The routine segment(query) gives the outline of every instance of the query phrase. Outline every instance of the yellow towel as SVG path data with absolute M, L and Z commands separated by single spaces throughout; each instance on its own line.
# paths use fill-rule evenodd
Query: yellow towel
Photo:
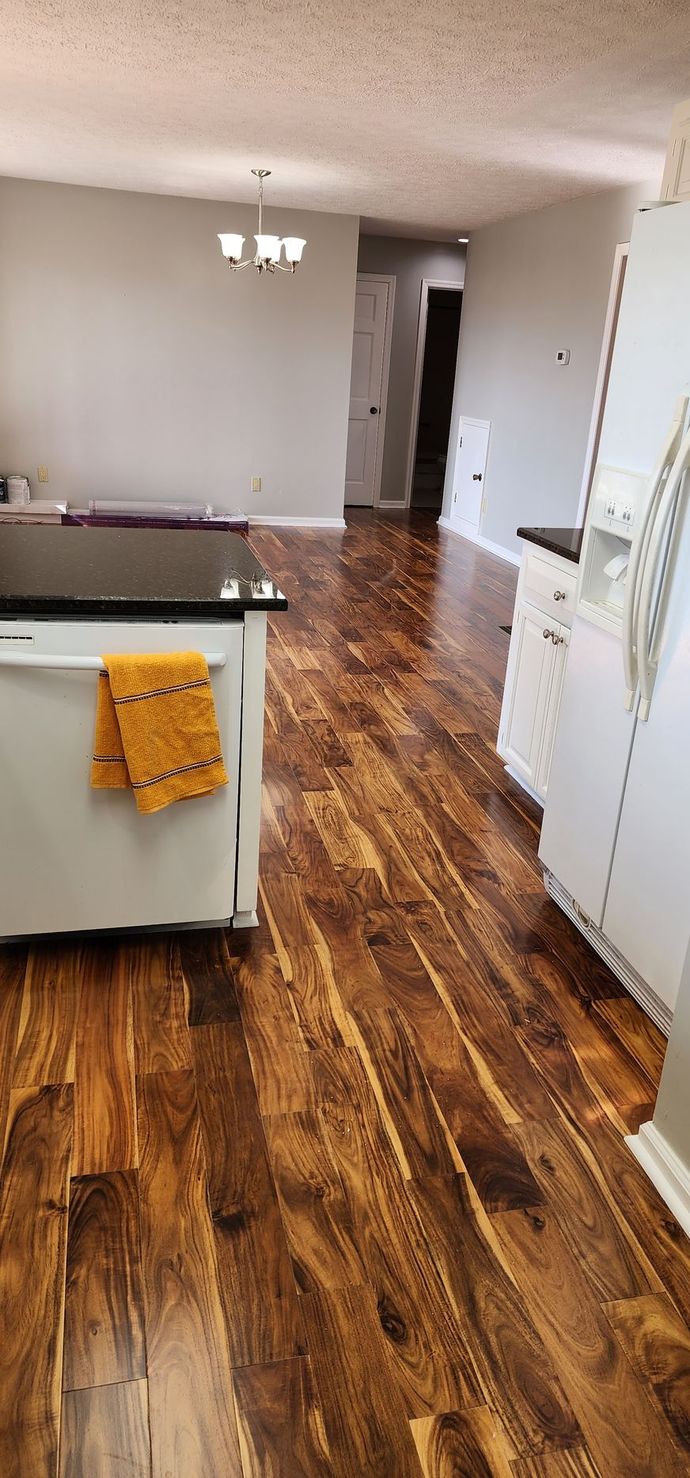
M 152 814 L 177 800 L 207 793 L 228 782 L 221 749 L 212 691 L 205 657 L 197 651 L 142 655 L 105 655 L 102 659 L 107 671 L 99 676 L 94 748 L 90 780 L 93 788 L 133 788 L 138 811 Z

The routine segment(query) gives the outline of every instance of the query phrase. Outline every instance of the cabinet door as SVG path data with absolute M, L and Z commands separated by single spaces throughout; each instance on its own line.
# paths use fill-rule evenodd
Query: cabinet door
M 673 115 L 671 134 L 669 139 L 662 185 L 661 198 L 665 200 L 690 200 L 690 100 L 676 105 Z
M 513 634 L 516 647 L 503 755 L 511 766 L 522 775 L 533 789 L 537 788 L 539 761 L 543 746 L 544 725 L 557 652 L 562 649 L 551 640 L 551 630 L 560 634 L 560 627 L 531 605 L 522 603 L 516 613 L 516 629 Z
M 550 769 L 556 732 L 570 637 L 570 632 L 568 627 L 562 625 L 555 628 L 558 639 L 555 651 L 550 688 L 544 719 L 542 743 L 538 766 L 536 790 L 542 798 L 546 797 Z

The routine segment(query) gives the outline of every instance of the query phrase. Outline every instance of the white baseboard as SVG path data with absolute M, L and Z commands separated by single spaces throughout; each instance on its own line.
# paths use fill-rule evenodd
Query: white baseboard
M 378 500 L 377 512 L 382 513 L 393 510 L 404 510 L 408 506 L 403 498 L 402 500 Z
M 651 1121 L 642 1124 L 637 1135 L 626 1137 L 626 1144 L 642 1166 L 676 1219 L 688 1236 L 690 1236 L 690 1168 L 681 1161 Z
M 259 515 L 249 514 L 248 519 L 250 525 L 321 528 L 337 530 L 343 530 L 347 526 L 344 518 L 311 517 L 272 515 Z
M 487 539 L 477 532 L 472 531 L 469 526 L 461 531 L 447 517 L 440 515 L 437 521 L 439 526 L 456 537 L 464 539 L 477 545 L 488 552 L 516 566 L 521 564 L 521 555 Z

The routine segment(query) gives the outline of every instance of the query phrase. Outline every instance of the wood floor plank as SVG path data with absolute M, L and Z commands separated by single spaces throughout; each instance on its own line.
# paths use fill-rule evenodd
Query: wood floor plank
M 412 1183 L 410 1189 L 424 1225 L 435 1227 L 431 1249 L 458 1319 L 464 1322 L 465 1333 L 486 1401 L 498 1409 L 515 1457 L 554 1448 L 577 1446 L 582 1441 L 579 1425 L 558 1376 L 558 1363 L 551 1361 L 533 1322 L 531 1302 L 522 1298 L 473 1212 L 462 1175 Z
M 544 1194 L 544 1199 L 558 1215 L 560 1225 L 572 1253 L 584 1269 L 593 1291 L 599 1300 L 626 1299 L 661 1288 L 660 1281 L 623 1219 L 619 1216 L 616 1204 L 607 1200 L 595 1175 L 578 1152 L 568 1128 L 562 1119 L 554 1118 L 542 1123 L 530 1122 L 516 1127 L 515 1132 Z
M 136 1168 L 138 1155 L 134 1095 L 134 1063 L 131 995 L 118 976 L 116 952 L 106 943 L 85 947 L 82 962 L 76 1040 L 74 1149 L 72 1173 L 77 1176 Z
M 73 1130 L 73 1086 L 18 1087 L 10 1096 L 0 1212 L 0 1469 L 4 1478 L 26 1478 L 29 1473 L 54 1478 L 58 1465 L 64 1291 L 70 1168 Z
M 459 1161 L 449 1128 L 444 1122 L 400 1017 L 393 1009 L 371 1013 L 361 1012 L 356 1015 L 357 1042 L 376 1097 L 393 1127 L 392 1141 L 404 1178 L 453 1173 L 459 1168 Z
M 231 1368 L 219 1288 L 212 1226 L 208 1204 L 193 1071 L 184 1069 L 169 1073 L 145 1075 L 138 1082 L 138 1114 L 141 1151 L 140 1196 L 143 1276 L 153 1478 L 166 1478 L 169 1473 L 240 1475 L 241 1467 L 232 1394 Z
M 518 1460 L 511 1464 L 512 1478 L 605 1478 L 604 1474 L 596 1467 L 586 1448 L 582 1447 L 559 1452 L 547 1453 Z
M 132 995 L 135 1069 L 138 1074 L 167 1071 L 191 1066 L 191 1054 L 189 1039 L 187 994 L 180 959 L 178 936 L 162 934 L 154 936 L 131 939 L 121 943 L 118 954 L 118 969 L 122 972 L 124 988 L 130 990 Z
M 666 1295 L 662 1293 L 608 1303 L 603 1307 L 622 1347 L 638 1376 L 649 1384 L 668 1420 L 681 1448 L 690 1454 L 690 1331 Z
M 320 1114 L 315 1109 L 302 1112 L 268 1117 L 264 1121 L 270 1159 L 289 1245 L 297 1288 L 302 1292 L 340 1288 L 364 1282 L 366 1277 L 355 1241 L 351 1215 L 340 1178 L 327 1143 Z
M 296 1111 L 309 1107 L 314 1102 L 313 1085 L 308 1066 L 309 1053 L 305 1051 L 292 1003 L 292 999 L 277 958 L 270 954 L 263 954 L 259 959 L 239 960 L 234 965 L 237 994 L 242 1014 L 242 1024 L 247 1044 L 260 1111 L 264 1115 Z
M 482 1397 L 465 1341 L 464 1325 L 454 1318 L 437 1269 L 431 1257 L 406 1187 L 393 1164 L 391 1144 L 360 1061 L 354 1049 L 343 1049 L 338 1053 L 312 1053 L 317 1094 L 321 1102 L 328 1141 L 342 1181 L 354 1237 L 369 1282 L 374 1290 L 379 1321 L 408 1416 L 420 1417 L 479 1403 Z
M 322 1405 L 333 1473 L 345 1475 L 366 1474 L 374 1478 L 420 1478 L 421 1471 L 403 1403 L 390 1369 L 371 1290 L 360 1288 L 304 1295 L 304 1304 L 309 1350 Z
M 28 954 L 13 1076 L 14 1086 L 54 1084 L 74 1081 L 76 1026 L 80 987 L 81 957 L 79 949 L 71 942 L 33 943 Z
M 60 1478 L 148 1478 L 151 1473 L 151 1460 L 148 1418 L 148 1395 L 146 1379 L 140 1379 L 121 1384 L 113 1384 L 66 1392 L 63 1398 L 60 1452 Z
M 539 1332 L 557 1368 L 584 1434 L 586 1445 L 599 1469 L 610 1478 L 628 1478 L 632 1472 L 642 1478 L 660 1478 L 688 1471 L 672 1441 L 668 1427 L 656 1411 L 641 1381 L 637 1380 L 585 1278 L 560 1231 L 555 1214 L 540 1207 L 533 1212 L 506 1212 L 494 1219 L 495 1229 Z M 612 1410 L 619 1414 L 619 1420 L 611 1422 Z
M 411 1426 L 424 1478 L 458 1478 L 462 1475 L 473 1478 L 513 1478 L 513 1469 L 509 1461 L 510 1449 L 503 1431 L 495 1416 L 487 1406 L 479 1406 L 463 1412 L 456 1412 L 412 1421 Z
M 189 1026 L 205 1025 L 239 1019 L 239 1011 L 235 990 L 233 974 L 225 932 L 217 929 L 183 931 L 177 936 L 180 964 L 188 999 Z
M 0 946 L 0 1145 L 4 1147 L 8 1106 L 14 1066 L 27 958 L 27 953 L 24 946 Z
M 124 1171 L 78 1178 L 71 1182 L 67 1252 L 64 1352 L 62 1384 L 65 1391 L 86 1387 L 141 1380 L 146 1374 L 139 1226 L 138 1180 L 136 1171 Z
M 304 1356 L 261 1366 L 248 1366 L 234 1372 L 234 1389 L 244 1478 L 329 1478 L 334 1473 L 321 1410 L 308 1357 Z
M 221 1291 L 233 1366 L 279 1360 L 304 1352 L 304 1338 L 290 1256 L 269 1164 L 247 1049 L 239 1022 L 194 1028 L 192 1036 L 197 1091 L 207 1170 L 209 1203 L 212 1216 Z

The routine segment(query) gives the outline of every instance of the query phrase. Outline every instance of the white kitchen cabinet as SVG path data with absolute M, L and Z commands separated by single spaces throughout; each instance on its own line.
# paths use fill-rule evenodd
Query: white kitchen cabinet
M 568 649 L 578 570 L 573 562 L 534 545 L 525 544 L 518 583 L 497 748 L 509 772 L 542 804 L 546 795 Z

